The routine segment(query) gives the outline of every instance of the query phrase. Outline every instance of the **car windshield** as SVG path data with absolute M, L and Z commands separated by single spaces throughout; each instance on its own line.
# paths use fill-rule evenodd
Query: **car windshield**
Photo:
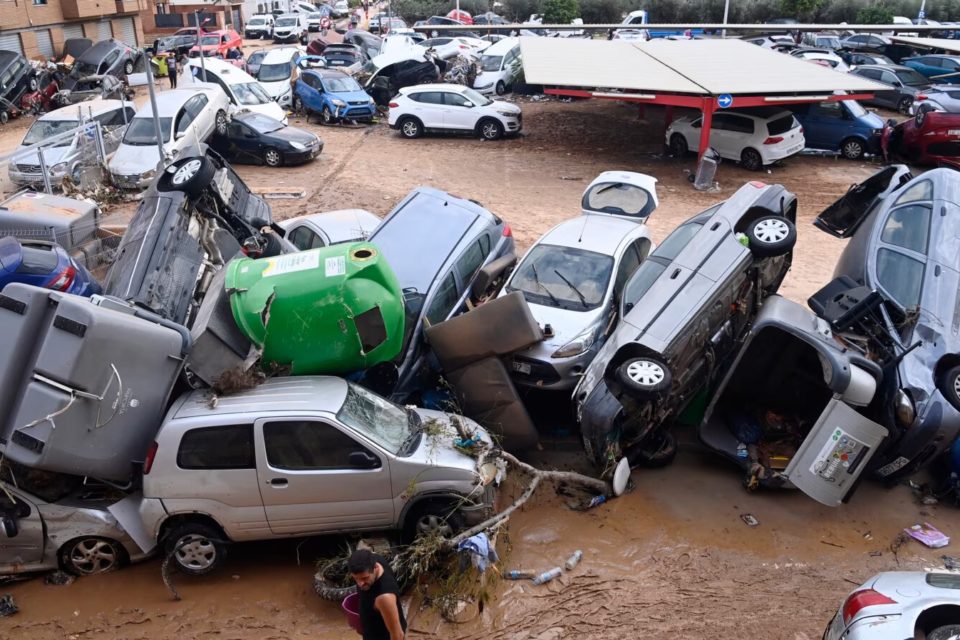
M 136 117 L 131 122 L 123 138 L 123 143 L 136 146 L 144 146 L 156 144 L 156 136 L 152 117 Z M 161 132 L 164 144 L 169 141 L 172 119 L 168 117 L 159 117 Z
M 281 27 L 295 26 L 298 22 L 297 18 L 291 17 L 281 18 L 276 21 L 276 26 Z
M 404 409 L 373 393 L 351 383 L 347 383 L 347 393 L 342 407 L 337 415 L 339 421 L 372 440 L 385 449 L 394 454 L 399 454 L 411 431 L 410 426 L 411 422 L 410 417 Z
M 499 71 L 503 60 L 503 56 L 484 55 L 481 59 L 481 65 L 482 71 L 491 72 Z
M 259 114 L 251 114 L 243 118 L 243 123 L 261 133 L 269 133 L 284 128 L 283 123 L 272 118 Z
M 903 69 L 895 72 L 899 80 L 908 86 L 924 86 L 930 84 L 930 82 L 927 77 L 912 69 Z
M 521 291 L 528 302 L 551 307 L 575 311 L 585 311 L 597 308 L 604 300 L 613 268 L 613 258 L 599 253 L 575 248 L 541 244 L 532 248 L 511 281 L 508 291 Z
M 232 85 L 233 91 L 239 103 L 243 105 L 256 105 L 267 104 L 272 101 L 270 97 L 258 82 L 251 82 Z
M 201 45 L 216 45 L 220 44 L 220 37 L 216 35 L 211 36 L 205 36 L 201 38 Z
M 864 116 L 868 114 L 867 110 L 855 100 L 844 100 L 843 102 L 846 106 L 850 113 L 854 118 L 859 118 Z
M 99 64 L 81 60 L 76 62 L 71 75 L 78 76 L 84 76 L 97 74 Z
M 824 47 L 828 48 L 839 49 L 841 45 L 839 38 L 835 37 L 816 37 L 816 45 L 819 47 Z
M 251 53 L 247 60 L 248 64 L 252 64 L 259 63 L 265 56 L 267 52 L 265 51 L 257 51 L 252 53 Z
M 362 91 L 362 89 L 358 83 L 352 78 L 348 77 L 342 78 L 324 78 L 323 83 L 324 89 L 329 93 Z
M 291 65 L 287 62 L 272 64 L 264 64 L 260 66 L 257 76 L 258 80 L 262 82 L 277 82 L 289 79 L 291 76 Z
M 473 89 L 465 88 L 462 92 L 462 94 L 478 106 L 486 106 L 492 104 L 493 100 L 489 99 Z
M 248 26 L 257 26 L 266 24 L 266 19 L 261 17 L 254 17 L 247 22 Z
M 78 120 L 49 120 L 51 121 L 38 120 L 30 127 L 21 144 L 24 146 L 36 144 L 54 136 L 58 135 L 76 128 L 80 124 Z M 71 143 L 72 138 L 67 138 L 56 146 L 65 146 Z

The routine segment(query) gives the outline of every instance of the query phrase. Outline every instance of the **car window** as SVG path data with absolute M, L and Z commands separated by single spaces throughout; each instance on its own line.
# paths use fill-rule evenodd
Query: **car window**
M 662 262 L 657 260 L 647 260 L 642 263 L 625 285 L 621 298 L 621 313 L 624 315 L 630 311 L 658 278 L 666 269 L 669 263 Z
M 186 105 L 180 112 L 177 119 L 176 132 L 177 134 L 184 133 L 187 131 L 194 118 L 192 114 L 187 110 Z
M 729 130 L 729 120 L 730 116 L 727 114 L 715 114 L 712 123 L 711 128 L 714 130 Z M 699 122 L 695 122 L 697 123 L 691 125 L 696 127 L 699 126 Z
M 431 324 L 436 324 L 444 321 L 452 310 L 458 299 L 457 287 L 455 277 L 453 273 L 449 273 L 438 288 L 427 312 L 426 317 Z
M 440 92 L 422 92 L 420 93 L 415 93 L 410 95 L 410 98 L 415 101 L 426 104 L 443 104 L 443 94 Z
M 448 92 L 443 92 L 445 104 L 452 106 L 465 107 L 472 107 L 473 103 L 464 96 L 458 93 Z
M 926 201 L 932 199 L 932 183 L 928 180 L 924 180 L 907 189 L 898 197 L 895 203 L 897 205 L 918 201 Z
M 882 71 L 879 76 L 879 80 L 884 83 L 895 86 L 899 84 L 896 76 L 892 72 L 886 71 Z
M 184 469 L 242 469 L 255 468 L 255 462 L 252 425 L 229 425 L 191 429 L 182 436 L 177 455 L 177 467 Z
M 919 302 L 924 266 L 922 262 L 904 254 L 885 248 L 879 248 L 877 255 L 877 277 L 880 284 L 893 300 L 904 309 L 910 309 L 916 307 Z
M 267 460 L 269 466 L 280 469 L 299 470 L 347 469 L 356 468 L 349 461 L 350 454 L 354 452 L 364 452 L 373 455 L 368 449 L 335 427 L 325 422 L 301 420 L 293 421 L 269 422 L 264 425 L 264 442 Z
M 882 228 L 881 241 L 920 253 L 925 253 L 927 247 L 931 213 L 930 207 L 923 205 L 910 205 L 892 210 Z
M 462 282 L 467 283 L 471 280 L 482 264 L 486 255 L 481 244 L 479 239 L 475 242 L 472 242 L 457 262 L 457 268 Z M 488 238 L 485 234 L 482 238 Z
M 854 71 L 858 75 L 872 79 L 877 80 L 881 80 L 881 74 L 880 70 L 872 69 L 858 69 Z
M 120 52 L 119 50 L 114 50 L 105 58 L 103 62 L 100 66 L 101 73 L 108 71 L 115 61 L 119 58 Z
M 290 235 L 288 239 L 292 243 L 300 250 L 308 250 L 325 246 L 322 238 L 306 226 L 299 226 Z
M 815 115 L 822 117 L 842 119 L 843 117 L 843 108 L 840 102 L 824 102 L 812 106 L 812 110 Z
M 540 244 L 531 249 L 511 280 L 508 291 L 521 291 L 528 302 L 551 307 L 574 311 L 584 311 L 597 308 L 604 301 L 613 270 L 613 260 L 610 256 L 577 248 L 554 245 Z
M 739 133 L 743 133 L 752 134 L 754 131 L 754 121 L 751 119 L 731 114 L 727 126 L 728 130 Z
M 204 94 L 201 94 L 191 99 L 191 100 L 188 104 L 188 108 L 191 112 L 194 118 L 200 114 L 209 101 L 208 97 Z
M 614 285 L 614 295 L 619 298 L 624 286 L 629 279 L 640 265 L 641 259 L 637 249 L 637 243 L 633 243 L 628 248 L 621 259 L 620 264 L 618 268 Z
M 652 256 L 657 256 L 669 261 L 673 260 L 691 240 L 702 227 L 702 223 L 696 223 L 690 222 L 679 227 L 669 235 L 657 249 L 653 252 Z
M 766 125 L 769 135 L 774 136 L 784 134 L 797 127 L 799 124 L 791 113 L 781 117 L 767 122 Z
M 29 246 L 25 244 L 21 248 L 21 264 L 16 268 L 16 273 L 28 275 L 47 275 L 57 268 L 59 261 L 58 255 L 54 250 L 52 246 L 38 244 Z

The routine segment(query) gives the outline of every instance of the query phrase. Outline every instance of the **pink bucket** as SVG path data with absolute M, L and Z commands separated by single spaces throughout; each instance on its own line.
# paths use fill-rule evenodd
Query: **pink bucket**
M 346 615 L 350 627 L 358 633 L 362 635 L 362 625 L 359 613 L 359 593 L 352 593 L 345 598 L 342 602 L 342 608 Z

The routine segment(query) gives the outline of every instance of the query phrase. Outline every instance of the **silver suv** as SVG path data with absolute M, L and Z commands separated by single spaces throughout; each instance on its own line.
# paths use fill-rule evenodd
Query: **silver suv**
M 177 400 L 171 408 L 144 465 L 141 517 L 148 532 L 173 555 L 178 569 L 197 576 L 211 571 L 224 559 L 227 543 L 330 533 L 401 529 L 406 542 L 430 530 L 449 535 L 462 526 L 479 522 L 490 513 L 495 496 L 493 482 L 499 471 L 491 462 L 478 469 L 478 461 L 455 448 L 454 441 L 463 433 L 490 444 L 489 434 L 474 422 L 440 412 L 401 407 L 340 378 L 303 376 L 271 379 L 253 390 L 218 399 L 214 408 L 206 391 L 193 392 Z

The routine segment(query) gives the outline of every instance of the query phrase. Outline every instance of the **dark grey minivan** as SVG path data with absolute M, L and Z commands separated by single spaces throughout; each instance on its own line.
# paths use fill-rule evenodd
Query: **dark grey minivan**
M 38 82 L 35 71 L 23 55 L 12 51 L 0 50 L 0 100 L 0 112 L 5 112 L 4 106 L 11 106 L 2 101 L 7 101 L 16 105 L 23 94 L 29 91 L 36 91 L 38 87 Z
M 88 76 L 99 75 L 112 75 L 118 78 L 133 73 L 141 61 L 142 55 L 141 51 L 115 39 L 109 39 L 98 42 L 85 51 L 75 62 L 70 74 L 64 81 L 64 89 L 72 89 L 79 80 Z

